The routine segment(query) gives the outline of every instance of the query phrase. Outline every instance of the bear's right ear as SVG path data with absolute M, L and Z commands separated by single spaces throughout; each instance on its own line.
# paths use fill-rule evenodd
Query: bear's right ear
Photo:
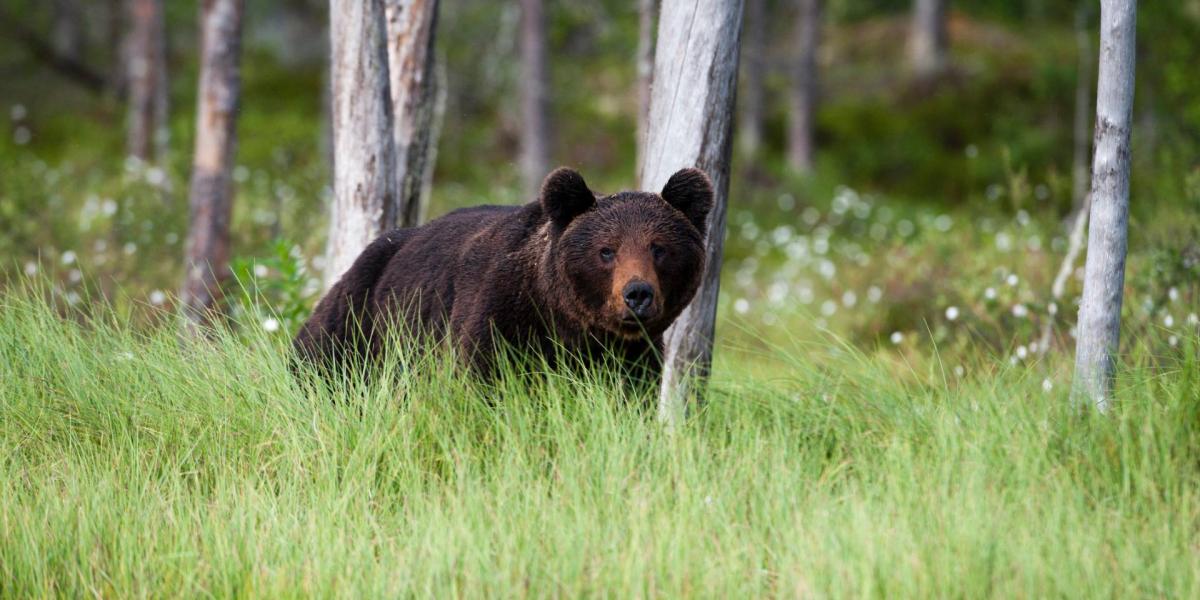
M 564 228 L 576 217 L 592 207 L 595 203 L 595 196 L 578 172 L 570 168 L 560 167 L 547 176 L 542 185 L 539 199 L 543 210 L 557 227 Z

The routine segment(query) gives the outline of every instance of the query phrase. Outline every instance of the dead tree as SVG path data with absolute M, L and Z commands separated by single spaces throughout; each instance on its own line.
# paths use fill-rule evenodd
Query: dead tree
M 128 91 L 127 150 L 129 155 L 145 161 L 164 159 L 167 145 L 167 119 L 168 101 L 164 4 L 162 0 L 129 0 L 128 32 L 125 46 L 126 80 Z
M 399 225 L 405 227 L 416 226 L 422 219 L 428 196 L 436 154 L 438 108 L 440 93 L 435 67 L 435 38 L 439 0 L 385 0 L 387 47 L 395 138 L 395 171 Z
M 233 196 L 231 174 L 236 146 L 236 121 L 240 99 L 240 65 L 242 24 L 244 8 L 243 0 L 204 0 L 200 8 L 201 46 L 195 148 L 189 196 L 190 214 L 185 276 L 180 296 L 189 323 L 193 325 L 208 324 L 219 309 L 222 284 L 228 275 L 230 252 L 230 224 Z
M 655 30 L 658 8 L 658 0 L 638 0 L 639 24 L 639 34 L 636 59 L 638 104 L 635 171 L 640 173 L 643 164 L 649 115 L 653 78 L 655 49 Z
M 717 197 L 706 228 L 706 271 L 698 294 L 664 336 L 664 366 L 658 416 L 667 423 L 676 423 L 682 416 L 696 378 L 706 378 L 711 361 L 726 215 L 730 152 L 736 88 L 742 9 L 742 0 L 664 0 L 660 16 L 646 152 L 640 180 L 644 189 L 661 189 L 672 173 L 683 167 L 699 167 L 711 177 Z
M 815 151 L 814 132 L 814 122 L 819 92 L 817 55 L 819 50 L 822 15 L 822 0 L 800 0 L 796 26 L 796 48 L 798 53 L 791 93 L 788 154 L 790 165 L 800 173 L 812 172 Z
M 1073 393 L 1076 399 L 1089 401 L 1104 412 L 1109 404 L 1118 348 L 1128 234 L 1130 151 L 1135 62 L 1136 0 L 1101 0 L 1101 26 L 1095 136 L 1089 233 L 1082 302 L 1077 327 L 1078 332 Z
M 396 154 L 385 29 L 384 0 L 330 0 L 331 63 L 333 159 L 333 190 L 324 287 L 330 287 L 349 267 L 369 242 L 397 224 L 397 181 L 393 172 Z
M 947 41 L 946 20 L 946 0 L 914 0 L 911 25 L 908 44 L 910 65 L 917 77 L 927 77 L 937 74 L 945 66 Z
M 550 148 L 549 130 L 548 81 L 546 50 L 545 19 L 542 0 L 521 0 L 520 54 L 522 71 L 520 84 L 522 113 L 521 136 L 521 163 L 524 188 L 528 196 L 534 194 L 548 171 Z

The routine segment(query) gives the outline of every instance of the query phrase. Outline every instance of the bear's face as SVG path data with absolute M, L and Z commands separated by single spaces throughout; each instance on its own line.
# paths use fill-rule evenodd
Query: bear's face
M 699 286 L 705 265 L 703 229 L 714 198 L 710 181 L 702 171 L 687 168 L 673 175 L 661 194 L 646 192 L 623 192 L 599 198 L 589 190 L 577 172 L 561 168 L 546 178 L 541 195 L 542 208 L 550 218 L 551 249 L 548 258 L 568 288 L 554 291 L 568 306 L 568 312 L 585 326 L 633 339 L 644 335 L 659 336 L 691 300 Z

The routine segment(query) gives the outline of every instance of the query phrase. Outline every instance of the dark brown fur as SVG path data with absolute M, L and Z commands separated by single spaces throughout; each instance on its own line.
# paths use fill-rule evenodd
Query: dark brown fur
M 673 175 L 661 194 L 628 191 L 606 196 L 594 195 L 577 172 L 561 167 L 546 178 L 538 201 L 520 207 L 484 206 L 454 211 L 421 227 L 390 231 L 371 244 L 327 294 L 293 341 L 298 354 L 314 363 L 343 370 L 348 359 L 377 357 L 388 329 L 399 323 L 409 331 L 439 339 L 448 335 L 470 364 L 484 374 L 491 372 L 499 340 L 553 359 L 556 346 L 592 359 L 608 352 L 628 363 L 657 373 L 661 336 L 695 294 L 704 268 L 703 228 L 712 200 L 711 182 L 699 169 L 684 169 Z M 638 319 L 624 298 L 633 290 L 648 288 L 654 297 L 644 303 Z

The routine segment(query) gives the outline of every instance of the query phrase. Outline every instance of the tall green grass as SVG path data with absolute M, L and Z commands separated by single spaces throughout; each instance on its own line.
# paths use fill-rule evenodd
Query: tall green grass
M 1064 390 L 1043 391 L 1041 379 L 1016 369 L 962 382 L 905 375 L 891 361 L 842 348 L 834 354 L 801 347 L 771 351 L 781 368 L 769 379 L 746 379 L 753 358 L 730 358 L 719 364 L 706 406 L 677 431 L 664 431 L 638 402 L 619 401 L 620 385 L 603 375 L 507 376 L 492 386 L 473 381 L 438 354 L 365 385 L 327 386 L 291 375 L 282 338 L 219 336 L 211 342 L 181 343 L 170 327 L 134 332 L 111 315 L 64 320 L 31 293 L 0 296 L 0 597 L 58 596 L 576 596 L 1195 597 L 1200 594 L 1200 477 L 1200 398 L 1195 339 L 1170 360 L 1129 359 L 1112 412 L 1103 417 L 1072 408 Z

